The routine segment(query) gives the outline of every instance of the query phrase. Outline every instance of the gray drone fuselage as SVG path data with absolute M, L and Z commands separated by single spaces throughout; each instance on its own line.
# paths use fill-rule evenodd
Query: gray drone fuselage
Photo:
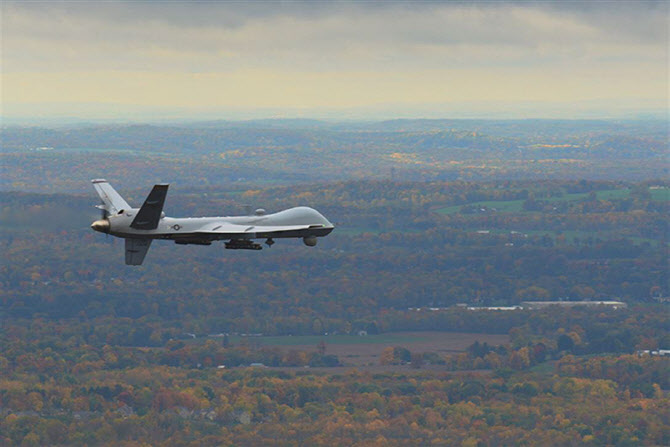
M 105 179 L 97 179 L 92 182 L 102 202 L 98 207 L 103 213 L 102 219 L 93 222 L 91 226 L 93 230 L 125 239 L 126 265 L 141 265 L 153 239 L 164 239 L 173 240 L 178 244 L 210 245 L 213 241 L 222 240 L 227 241 L 224 248 L 233 249 L 259 250 L 263 247 L 252 239 L 265 239 L 265 243 L 270 247 L 276 238 L 302 238 L 306 246 L 316 246 L 317 238 L 328 235 L 334 227 L 324 216 L 312 208 L 301 206 L 270 214 L 260 209 L 249 216 L 179 218 L 168 217 L 162 212 L 168 188 L 168 184 L 156 184 L 140 208 L 132 208 Z
M 147 230 L 131 228 L 131 224 L 138 212 L 138 208 L 122 210 L 115 215 L 108 215 L 109 229 L 108 234 L 124 238 L 170 239 L 177 241 L 198 241 L 209 242 L 217 240 L 243 239 L 291 238 L 312 236 L 321 237 L 330 233 L 334 226 L 317 211 L 311 208 L 301 206 L 266 215 L 180 218 L 176 218 L 164 216 L 159 221 L 157 228 Z M 233 232 L 233 227 L 239 227 Z

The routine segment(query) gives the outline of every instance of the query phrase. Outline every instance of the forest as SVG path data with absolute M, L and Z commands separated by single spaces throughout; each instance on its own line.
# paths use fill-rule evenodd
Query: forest
M 192 187 L 248 188 L 260 185 L 331 182 L 356 180 L 447 181 L 535 180 L 550 179 L 624 180 L 637 181 L 668 177 L 667 143 L 667 124 L 663 121 L 527 120 L 515 121 L 461 120 L 404 120 L 334 123 L 309 120 L 262 120 L 245 122 L 212 122 L 153 125 L 86 124 L 56 128 L 6 126 L 0 129 L 0 152 L 3 174 L 0 178 L 0 190 L 83 192 L 88 179 L 105 176 L 130 188 L 145 187 L 144 178 L 156 182 L 180 183 Z
M 345 126 L 307 121 L 276 122 L 237 124 L 214 122 L 166 129 L 143 126 L 60 129 L 2 129 L 3 176 L 0 185 L 0 371 L 0 444 L 5 445 L 547 445 L 669 445 L 670 359 L 650 352 L 670 348 L 668 247 L 670 192 L 661 134 L 655 124 L 591 122 L 436 122 L 419 120 Z M 123 241 L 93 232 L 88 225 L 99 216 L 90 178 L 105 176 L 131 204 L 139 205 L 155 182 L 171 180 L 165 211 L 170 216 L 234 215 L 261 207 L 271 212 L 300 204 L 315 207 L 336 225 L 335 231 L 312 248 L 287 239 L 259 252 L 227 251 L 222 245 L 184 247 L 157 240 L 140 268 L 123 265 Z M 526 301 L 616 300 L 626 302 L 626 308 L 588 306 L 471 312 L 466 306 L 509 306 Z M 334 345 L 380 341 L 370 361 L 358 362 Z M 456 349 L 446 341 L 465 333 L 475 341 Z M 409 336 L 424 333 L 436 339 L 418 349 Z M 265 164 L 253 147 L 265 147 L 270 156 Z M 211 145 L 231 136 L 230 147 Z M 318 171 L 303 169 L 318 159 Z
M 189 332 L 252 332 L 276 335 L 311 334 L 315 319 L 328 332 L 359 329 L 376 320 L 381 311 L 405 311 L 409 308 L 451 306 L 461 303 L 481 305 L 512 305 L 527 300 L 587 299 L 617 299 L 632 303 L 652 303 L 668 294 L 667 243 L 668 187 L 659 183 L 565 182 L 484 184 L 456 182 L 402 183 L 368 181 L 258 189 L 229 193 L 198 190 L 175 191 L 168 196 L 167 215 L 212 215 L 243 212 L 242 202 L 272 210 L 308 203 L 332 219 L 337 229 L 312 251 L 297 241 L 284 241 L 259 253 L 230 253 L 217 244 L 207 247 L 178 247 L 168 242 L 157 242 L 142 267 L 129 270 L 123 263 L 122 241 L 92 232 L 88 226 L 96 217 L 95 196 L 2 193 L 3 213 L 0 221 L 5 262 L 2 267 L 3 314 L 15 318 L 30 318 L 37 314 L 55 318 L 119 316 L 130 318 L 155 317 L 189 326 Z M 127 296 L 131 288 L 137 297 Z

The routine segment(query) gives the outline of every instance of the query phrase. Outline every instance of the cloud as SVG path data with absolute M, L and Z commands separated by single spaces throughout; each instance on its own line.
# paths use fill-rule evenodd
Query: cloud
M 14 103 L 76 101 L 170 106 L 232 106 L 235 102 L 250 107 L 315 107 L 319 105 L 338 107 L 478 100 L 515 101 L 569 101 L 619 98 L 667 101 L 668 73 L 668 3 L 660 2 L 279 2 L 2 2 L 2 65 L 5 96 Z
M 633 57 L 662 57 L 667 44 L 667 23 L 655 3 L 640 7 L 617 3 L 594 7 L 566 7 L 559 4 L 457 3 L 261 3 L 139 2 L 55 3 L 11 3 L 3 7 L 4 62 L 8 70 L 47 70 L 61 67 L 169 71 L 225 71 L 237 68 L 292 67 L 315 70 L 362 68 L 397 69 L 409 66 L 440 68 L 449 65 L 494 66 L 498 64 L 527 64 L 562 63 L 567 58 L 586 58 L 599 62 L 613 53 Z

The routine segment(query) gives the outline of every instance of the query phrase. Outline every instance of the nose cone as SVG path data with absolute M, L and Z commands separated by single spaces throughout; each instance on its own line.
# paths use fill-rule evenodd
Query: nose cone
M 315 210 L 313 210 L 316 216 L 318 221 L 326 228 L 334 229 L 334 225 L 323 216 L 322 214 Z
M 91 228 L 96 231 L 105 233 L 109 233 L 110 227 L 109 221 L 106 219 L 101 219 L 103 220 L 98 220 L 92 223 Z

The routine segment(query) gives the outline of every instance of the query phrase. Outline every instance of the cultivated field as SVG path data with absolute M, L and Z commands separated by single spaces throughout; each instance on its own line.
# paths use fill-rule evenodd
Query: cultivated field
M 317 351 L 317 344 L 322 340 L 326 346 L 326 354 L 336 355 L 344 366 L 384 371 L 410 368 L 406 365 L 384 366 L 380 365 L 379 357 L 384 348 L 399 346 L 407 349 L 413 353 L 426 353 L 431 352 L 442 354 L 461 352 L 465 350 L 476 341 L 494 346 L 508 343 L 510 338 L 506 335 L 444 332 L 401 332 L 379 335 L 355 336 L 329 336 L 253 337 L 254 341 L 265 346 L 276 346 L 285 351 L 293 349 L 301 351 Z M 441 365 L 429 365 L 422 368 L 441 369 Z

